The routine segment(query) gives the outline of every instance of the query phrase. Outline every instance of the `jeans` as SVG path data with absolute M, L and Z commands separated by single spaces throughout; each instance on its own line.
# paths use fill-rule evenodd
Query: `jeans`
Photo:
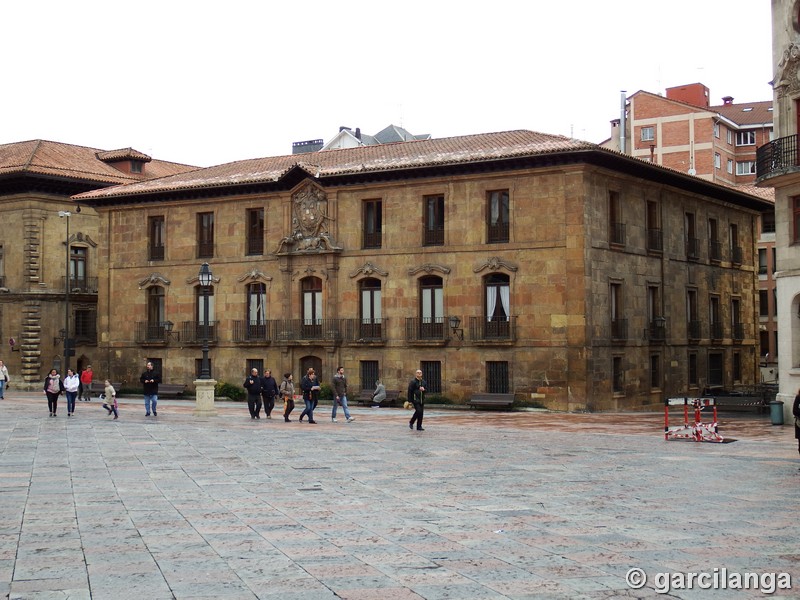
M 4 380 L 0 381 L 0 399 L 2 399 L 4 398 L 4 394 L 6 382 L 7 381 Z
M 314 420 L 313 414 L 314 406 L 314 401 L 311 399 L 304 399 L 305 407 L 300 416 L 300 420 L 302 420 L 303 416 L 307 415 L 309 422 Z
M 66 391 L 67 407 L 68 413 L 74 413 L 75 407 L 75 403 L 78 393 L 77 391 L 73 392 L 69 391 Z
M 351 418 L 348 408 L 347 399 L 346 395 L 339 396 L 341 403 L 342 409 L 346 418 L 349 419 Z M 337 405 L 336 398 L 334 395 L 334 400 L 331 418 L 335 420 L 337 413 Z
M 152 395 L 144 395 L 144 402 L 146 413 L 149 414 L 152 412 L 155 413 L 157 410 L 157 405 L 158 397 L 156 393 Z M 150 410 L 152 406 L 152 411 Z

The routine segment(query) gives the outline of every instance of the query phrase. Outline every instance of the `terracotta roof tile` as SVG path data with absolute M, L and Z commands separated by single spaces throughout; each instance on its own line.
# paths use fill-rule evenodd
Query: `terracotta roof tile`
M 151 159 L 143 173 L 139 174 L 131 174 L 125 173 L 100 159 L 98 155 L 104 153 L 117 156 L 116 160 L 125 160 L 120 156 L 128 156 L 140 160 L 148 156 L 131 149 L 107 152 L 98 149 L 57 142 L 42 140 L 26 141 L 0 145 L 0 176 L 8 176 L 20 174 L 31 174 L 67 178 L 113 185 L 140 181 L 144 179 L 166 177 L 198 168 L 196 167 Z
M 760 125 L 766 123 L 773 123 L 772 100 L 756 102 L 713 106 L 709 109 L 717 112 L 722 116 L 741 126 L 754 125 Z
M 98 198 L 226 186 L 277 181 L 292 168 L 301 168 L 316 177 L 399 170 L 413 168 L 451 165 L 476 161 L 487 161 L 576 150 L 598 148 L 595 144 L 560 136 L 524 130 L 412 141 L 324 151 L 307 154 L 287 155 L 239 161 L 202 169 L 170 177 L 85 193 L 75 197 L 79 199 Z

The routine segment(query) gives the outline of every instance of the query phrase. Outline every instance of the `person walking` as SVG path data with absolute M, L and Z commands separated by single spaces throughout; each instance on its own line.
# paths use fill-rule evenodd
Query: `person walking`
M 284 379 L 280 386 L 280 395 L 284 402 L 284 412 L 283 414 L 285 422 L 291 422 L 289 416 L 295 407 L 294 400 L 294 391 L 293 376 L 291 372 L 284 373 Z
M 74 414 L 76 397 L 78 396 L 78 392 L 80 385 L 80 380 L 77 374 L 71 369 L 67 369 L 67 374 L 63 380 L 63 384 L 67 401 L 68 411 L 68 417 L 70 417 Z
M 157 417 L 158 387 L 161 382 L 161 374 L 155 370 L 152 362 L 148 361 L 146 364 L 146 370 L 140 375 L 140 381 L 143 385 L 144 403 L 146 412 L 146 416 L 150 416 L 152 408 L 152 415 Z
M 62 381 L 57 369 L 53 368 L 45 379 L 44 382 L 43 389 L 48 401 L 48 406 L 50 413 L 50 417 L 57 417 L 57 406 L 58 398 L 65 389 Z
M 413 404 L 415 411 L 409 423 L 409 428 L 413 430 L 415 422 L 417 431 L 424 431 L 422 426 L 424 410 L 424 399 L 427 383 L 423 378 L 421 369 L 415 372 L 415 378 L 409 383 L 407 397 L 408 401 Z
M 376 388 L 372 395 L 372 408 L 380 408 L 380 403 L 385 400 L 387 395 L 384 384 L 379 378 L 376 382 Z
M 305 407 L 298 420 L 302 422 L 304 416 L 308 415 L 308 423 L 313 424 L 317 424 L 313 417 L 313 412 L 316 405 L 321 387 L 317 381 L 316 374 L 313 368 L 309 368 L 306 375 L 301 381 L 300 385 L 303 395 Z
M 116 396 L 116 391 L 110 381 L 106 379 L 104 382 L 104 388 L 105 402 L 102 407 L 108 411 L 108 415 L 114 414 L 114 420 L 118 419 L 118 406 Z
M 92 383 L 93 379 L 93 375 L 92 366 L 88 365 L 80 374 L 81 390 L 81 401 L 91 401 L 91 396 L 90 387 Z
M 4 363 L 4 361 L 0 360 L 0 400 L 4 399 L 4 395 L 6 387 L 10 380 L 8 370 Z
M 260 419 L 261 401 L 262 381 L 257 368 L 252 368 L 250 374 L 244 381 L 243 386 L 247 391 L 247 401 L 250 414 L 252 420 Z
M 332 422 L 336 423 L 337 405 L 341 404 L 346 419 L 349 424 L 355 420 L 350 414 L 347 402 L 347 380 L 344 374 L 344 368 L 339 366 L 333 378 L 332 382 L 334 390 L 334 401 L 331 416 Z
M 279 393 L 279 388 L 276 380 L 272 377 L 270 369 L 265 369 L 262 379 L 262 388 L 261 392 L 263 403 L 264 411 L 267 419 L 271 419 L 271 413 L 274 408 L 275 400 Z

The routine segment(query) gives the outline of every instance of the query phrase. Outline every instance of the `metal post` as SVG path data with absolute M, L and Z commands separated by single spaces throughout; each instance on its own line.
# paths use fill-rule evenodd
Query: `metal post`
M 69 353 L 71 349 L 69 344 L 70 336 L 70 256 L 70 222 L 71 212 L 67 211 L 59 211 L 59 217 L 66 218 L 66 243 L 65 280 L 65 311 L 64 360 L 63 374 L 69 369 L 70 359 Z
M 201 267 L 199 278 L 203 291 L 203 313 L 204 319 L 202 357 L 201 372 L 198 379 L 211 379 L 208 354 L 209 350 L 209 296 L 210 286 L 213 279 L 208 263 L 204 263 Z

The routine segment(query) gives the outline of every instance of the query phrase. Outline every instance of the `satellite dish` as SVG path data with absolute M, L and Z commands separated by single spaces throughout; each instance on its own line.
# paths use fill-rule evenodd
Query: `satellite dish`
M 693 176 L 696 175 L 696 170 L 694 168 L 690 168 L 688 171 L 688 174 Z

